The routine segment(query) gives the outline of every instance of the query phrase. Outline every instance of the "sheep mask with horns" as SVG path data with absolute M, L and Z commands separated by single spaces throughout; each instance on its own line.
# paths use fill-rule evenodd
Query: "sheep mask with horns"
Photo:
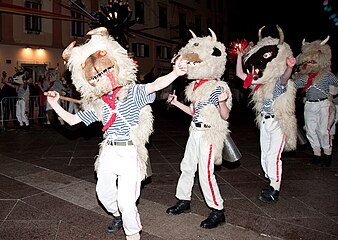
M 101 27 L 91 30 L 86 34 L 92 37 L 84 44 L 79 46 L 75 46 L 75 41 L 70 44 L 64 51 L 62 55 L 68 67 L 72 74 L 72 81 L 76 88 L 81 94 L 81 105 L 84 110 L 93 110 L 97 115 L 99 120 L 103 121 L 103 116 L 102 107 L 104 103 L 102 96 L 111 92 L 118 87 L 123 87 L 118 93 L 116 98 L 121 102 L 127 97 L 130 87 L 137 82 L 136 74 L 137 70 L 137 66 L 133 59 L 129 57 L 127 51 L 109 35 L 106 28 Z M 149 166 L 148 152 L 145 146 L 149 139 L 150 134 L 153 132 L 153 116 L 151 111 L 151 107 L 147 105 L 140 110 L 139 122 L 136 126 L 132 126 L 131 139 L 136 147 L 140 158 L 140 170 L 142 178 L 148 177 L 151 173 Z M 98 159 L 95 164 L 96 171 L 99 164 Z
M 256 114 L 256 122 L 258 126 L 261 121 L 261 116 L 260 112 L 262 108 L 262 99 L 272 99 L 273 90 L 277 80 L 285 71 L 287 67 L 285 59 L 293 53 L 290 47 L 284 40 L 284 34 L 281 28 L 277 24 L 277 29 L 279 33 L 279 38 L 273 38 L 270 36 L 262 38 L 262 34 L 263 26 L 258 32 L 259 41 L 246 52 L 243 57 L 243 70 L 249 74 L 252 74 L 252 80 L 251 84 L 256 86 L 251 95 L 254 110 Z M 297 145 L 297 137 L 296 133 L 297 129 L 297 122 L 295 116 L 295 103 L 296 89 L 292 81 L 288 81 L 287 91 L 277 98 L 274 101 L 272 106 L 275 117 L 285 136 L 285 151 L 290 151 L 295 149 Z
M 322 79 L 322 75 L 327 73 L 331 71 L 331 59 L 332 55 L 330 46 L 327 43 L 329 39 L 328 35 L 327 38 L 323 40 L 318 40 L 311 42 L 307 42 L 303 38 L 301 52 L 297 57 L 297 64 L 300 65 L 300 74 L 316 73 L 318 73 L 313 80 L 313 85 Z
M 230 94 L 226 103 L 228 108 L 231 109 L 232 105 L 232 101 L 231 92 L 226 82 L 220 81 L 224 73 L 226 65 L 227 59 L 226 49 L 223 43 L 219 42 L 214 32 L 210 29 L 211 36 L 197 37 L 194 32 L 190 30 L 192 37 L 185 46 L 180 49 L 177 56 L 182 56 L 182 59 L 188 60 L 188 67 L 187 78 L 191 80 L 209 80 L 196 89 L 194 88 L 195 82 L 191 82 L 186 88 L 185 91 L 186 99 L 191 102 L 207 102 L 211 94 L 217 87 L 221 87 L 225 91 L 226 91 Z M 222 119 L 216 107 L 212 105 L 202 108 L 199 114 L 199 120 L 205 124 L 209 125 L 208 131 L 204 131 L 203 136 L 206 141 L 211 143 L 213 147 L 213 151 L 215 155 L 215 164 L 219 165 L 222 161 L 222 156 L 223 142 L 227 133 L 229 133 L 227 121 Z M 189 106 L 193 109 L 193 103 Z M 190 131 L 193 129 L 190 126 Z

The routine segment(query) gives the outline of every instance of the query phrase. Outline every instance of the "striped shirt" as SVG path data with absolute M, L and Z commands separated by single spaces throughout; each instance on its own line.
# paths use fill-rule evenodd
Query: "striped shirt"
M 118 111 L 115 122 L 104 132 L 105 137 L 110 136 L 114 139 L 118 141 L 126 141 L 130 140 L 130 127 L 138 124 L 140 111 L 144 106 L 155 101 L 156 96 L 156 92 L 147 95 L 145 88 L 146 84 L 134 84 L 129 90 L 127 98 L 121 102 L 116 99 L 115 102 L 116 108 Z M 76 113 L 80 118 L 87 126 L 94 122 L 99 120 L 95 112 L 93 111 L 81 111 Z M 104 103 L 102 108 L 103 114 L 103 126 L 107 123 L 111 117 L 113 112 L 108 104 Z
M 333 73 L 329 72 L 326 74 L 324 74 L 322 79 L 318 82 L 310 86 L 306 91 L 306 99 L 309 100 L 316 100 L 320 99 L 327 98 L 329 94 L 329 86 L 332 85 L 338 87 L 338 79 Z M 301 75 L 301 76 L 295 79 L 294 81 L 297 89 L 302 88 L 304 88 L 308 80 L 308 76 L 306 75 Z
M 272 98 L 270 99 L 263 99 L 263 105 L 261 113 L 263 115 L 272 116 L 274 115 L 272 107 L 274 100 L 282 94 L 286 92 L 287 90 L 287 85 L 285 86 L 281 85 L 281 81 L 279 77 L 278 79 L 273 90 Z
M 192 105 L 194 106 L 195 112 L 193 116 L 192 121 L 195 123 L 201 123 L 201 121 L 199 119 L 199 115 L 201 110 L 209 104 L 213 104 L 214 106 L 218 106 L 218 97 L 222 92 L 222 90 L 220 86 L 218 86 L 210 95 L 208 101 L 202 102 L 198 102 Z

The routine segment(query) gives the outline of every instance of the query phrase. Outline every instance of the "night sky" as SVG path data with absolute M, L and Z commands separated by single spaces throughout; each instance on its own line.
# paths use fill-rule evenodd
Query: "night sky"
M 333 21 L 329 19 L 329 15 L 323 10 L 323 0 L 282 0 L 278 1 L 272 0 L 230 0 L 228 3 L 230 11 L 228 15 L 229 19 L 229 31 L 228 42 L 238 39 L 246 39 L 255 43 L 258 41 L 258 31 L 262 26 L 266 26 L 262 32 L 262 36 L 278 37 L 278 32 L 276 28 L 276 23 L 282 28 L 285 36 L 285 40 L 291 47 L 296 57 L 300 52 L 303 38 L 308 42 L 320 39 L 323 40 L 330 34 L 329 44 L 332 49 L 332 72 L 338 72 L 337 39 L 338 26 L 334 25 Z M 333 12 L 338 12 L 337 4 L 335 0 L 329 0 L 330 4 L 334 7 Z

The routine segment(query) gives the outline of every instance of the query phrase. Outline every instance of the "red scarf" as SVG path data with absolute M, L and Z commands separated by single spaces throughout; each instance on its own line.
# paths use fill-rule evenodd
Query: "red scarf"
M 249 73 L 246 78 L 243 85 L 243 88 L 247 89 L 250 85 L 251 86 L 253 78 L 253 77 L 252 73 Z M 255 92 L 256 91 L 262 86 L 262 84 L 258 84 L 258 86 L 257 84 L 253 91 Z
M 118 92 L 123 88 L 121 87 L 117 87 L 119 88 L 115 88 L 113 91 L 112 97 L 111 97 L 107 94 L 103 96 L 102 95 L 102 100 L 109 105 L 109 107 L 113 110 L 114 110 L 116 106 L 115 105 L 116 96 Z M 111 117 L 107 123 L 106 123 L 102 129 L 102 131 L 106 131 L 114 122 L 116 119 L 116 113 L 113 113 Z
M 302 93 L 306 92 L 306 91 L 313 83 L 313 78 L 317 76 L 318 72 L 316 73 L 308 73 L 308 80 L 305 86 L 302 91 Z
M 198 81 L 200 82 L 195 81 L 194 85 L 193 90 L 194 91 L 203 84 L 209 81 L 204 79 L 202 80 Z

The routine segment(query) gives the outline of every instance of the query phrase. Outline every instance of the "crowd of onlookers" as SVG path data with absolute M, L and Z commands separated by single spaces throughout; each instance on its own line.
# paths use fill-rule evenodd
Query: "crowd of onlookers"
M 61 77 L 58 68 L 47 70 L 45 74 L 39 76 L 34 81 L 30 73 L 21 67 L 20 69 L 16 69 L 16 73 L 12 76 L 9 76 L 4 70 L 2 73 L 0 85 L 0 127 L 5 128 L 16 128 L 29 129 L 30 125 L 36 123 L 47 125 L 56 120 L 55 115 L 48 103 L 44 94 L 45 91 L 53 90 L 58 91 L 61 95 L 73 98 L 79 99 L 79 95 L 71 81 L 69 76 Z M 64 108 L 72 112 L 78 111 L 78 106 L 73 103 L 63 101 L 62 104 Z M 58 119 L 60 124 L 63 125 L 64 123 L 62 119 Z

